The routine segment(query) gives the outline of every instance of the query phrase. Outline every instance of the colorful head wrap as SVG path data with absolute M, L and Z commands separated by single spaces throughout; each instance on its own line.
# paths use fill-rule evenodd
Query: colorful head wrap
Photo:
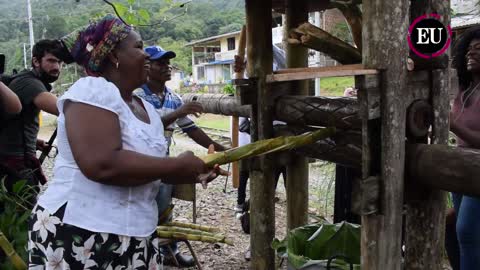
M 70 53 L 74 61 L 85 68 L 88 75 L 98 77 L 101 65 L 107 56 L 115 47 L 119 42 L 126 38 L 132 29 L 131 27 L 125 24 L 119 19 L 111 14 L 109 14 L 99 21 L 92 23 L 85 28 L 76 31 L 62 38 L 61 40 Z

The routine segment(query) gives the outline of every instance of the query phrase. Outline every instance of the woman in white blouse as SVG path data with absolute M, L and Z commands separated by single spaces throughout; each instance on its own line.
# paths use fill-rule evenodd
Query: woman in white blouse
M 73 60 L 84 67 L 88 76 L 77 81 L 58 101 L 60 115 L 58 119 L 58 144 L 59 154 L 56 160 L 53 179 L 33 210 L 29 233 L 29 269 L 145 269 L 160 269 L 161 263 L 155 229 L 157 222 L 157 209 L 154 199 L 160 183 L 178 184 L 211 181 L 219 174 L 225 174 L 217 167 L 209 168 L 191 152 L 186 152 L 176 157 L 165 158 L 167 147 L 163 133 L 162 122 L 151 105 L 132 95 L 133 91 L 146 81 L 149 67 L 149 63 L 140 35 L 114 17 L 109 15 L 98 22 L 62 40 Z

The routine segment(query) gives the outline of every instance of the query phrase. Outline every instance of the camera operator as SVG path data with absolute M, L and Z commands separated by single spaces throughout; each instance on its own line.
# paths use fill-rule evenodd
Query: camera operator
M 5 182 L 7 189 L 11 188 L 15 182 L 21 179 L 26 179 L 29 185 L 36 187 L 39 183 L 44 184 L 46 180 L 39 161 L 36 156 L 36 150 L 43 150 L 49 147 L 45 141 L 37 139 L 39 128 L 39 114 L 41 110 L 54 115 L 58 115 L 58 110 L 56 105 L 57 99 L 50 91 L 53 87 L 49 84 L 57 80 L 60 74 L 62 63 L 60 58 L 64 49 L 61 43 L 55 40 L 40 40 L 34 45 L 32 53 L 32 69 L 16 74 L 8 86 L 19 98 L 23 108 L 19 114 L 12 116 L 7 116 L 2 122 L 3 127 L 0 131 L 0 175 L 8 175 Z

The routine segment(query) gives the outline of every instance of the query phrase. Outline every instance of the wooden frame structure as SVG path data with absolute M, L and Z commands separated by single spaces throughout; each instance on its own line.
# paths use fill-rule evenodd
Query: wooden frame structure
M 472 195 L 480 195 L 480 185 L 475 178 L 480 172 L 480 151 L 447 147 L 449 124 L 449 69 L 448 57 L 444 56 L 426 61 L 409 54 L 406 40 L 408 27 L 413 20 L 421 15 L 434 13 L 442 15 L 441 21 L 448 26 L 450 19 L 450 1 L 420 0 L 379 1 L 375 0 L 276 0 L 268 1 L 246 0 L 248 71 L 249 80 L 236 81 L 239 89 L 238 99 L 212 95 L 204 99 L 195 95 L 184 98 L 194 99 L 206 105 L 208 112 L 232 115 L 251 115 L 253 141 L 273 137 L 272 119 L 285 120 L 292 132 L 300 132 L 311 126 L 326 125 L 325 115 L 332 114 L 342 120 L 347 113 L 356 115 L 346 124 L 338 121 L 333 124 L 350 130 L 332 138 L 337 147 L 326 153 L 326 143 L 319 142 L 309 148 L 296 151 L 288 166 L 287 193 L 287 225 L 289 229 L 305 224 L 307 220 L 308 192 L 308 175 L 307 156 L 329 160 L 362 169 L 362 178 L 355 181 L 354 199 L 355 210 L 362 215 L 361 259 L 362 269 L 374 270 L 427 269 L 441 269 L 445 212 L 445 192 L 440 190 L 461 192 Z M 294 41 L 286 44 L 287 62 L 288 69 L 272 73 L 271 9 L 286 13 L 286 35 L 307 21 L 308 12 L 325 9 L 334 6 L 341 6 L 354 32 L 354 40 L 360 43 L 362 62 L 334 68 L 307 68 L 307 44 Z M 255 158 L 251 163 L 251 237 L 252 269 L 275 269 L 275 256 L 270 246 L 275 233 L 273 169 L 276 165 L 274 155 Z M 339 105 L 333 98 L 319 97 L 308 97 L 306 79 L 329 76 L 348 76 L 355 75 L 355 84 L 358 89 L 358 99 L 354 102 L 345 100 Z M 445 168 L 433 170 L 438 163 L 450 159 L 465 160 L 451 165 L 442 164 Z M 350 14 L 345 6 L 362 4 L 363 17 L 358 18 L 358 6 Z M 296 106 L 294 102 L 301 102 L 306 106 Z M 402 245 L 407 248 L 402 256 Z M 340 144 L 342 140 L 349 143 Z

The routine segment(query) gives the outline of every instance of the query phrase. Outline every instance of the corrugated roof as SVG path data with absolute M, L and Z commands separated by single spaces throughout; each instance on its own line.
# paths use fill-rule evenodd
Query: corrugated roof
M 190 46 L 203 43 L 208 43 L 224 37 L 233 36 L 241 33 L 239 32 L 241 31 L 234 31 L 236 32 L 232 32 L 219 35 L 205 38 L 203 39 L 192 41 L 184 45 L 186 46 Z
M 234 60 L 232 59 L 228 59 L 230 60 L 219 60 L 207 63 L 204 65 L 210 65 L 225 64 L 229 64 L 234 63 Z
M 478 0 L 451 0 L 451 7 L 454 14 L 451 19 L 451 27 L 454 29 L 462 28 L 480 24 L 480 8 Z

